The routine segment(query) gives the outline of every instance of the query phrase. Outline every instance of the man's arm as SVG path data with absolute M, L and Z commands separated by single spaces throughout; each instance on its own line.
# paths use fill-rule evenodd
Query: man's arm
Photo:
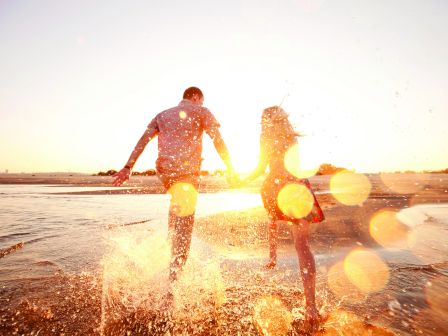
M 207 132 L 212 140 L 215 148 L 220 157 L 226 166 L 229 180 L 229 183 L 236 183 L 238 179 L 237 179 L 230 157 L 227 147 L 219 131 L 219 127 L 214 127 Z
M 112 177 L 116 177 L 113 182 L 113 186 L 119 186 L 126 182 L 129 178 L 131 171 L 139 157 L 151 139 L 155 137 L 158 133 L 158 129 L 154 126 L 152 126 L 152 122 L 145 131 L 137 143 L 128 160 L 125 166 L 117 173 Z

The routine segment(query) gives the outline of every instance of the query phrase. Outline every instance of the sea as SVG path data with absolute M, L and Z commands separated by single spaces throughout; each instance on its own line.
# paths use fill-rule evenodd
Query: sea
M 280 255 L 276 270 L 263 269 L 267 254 L 248 254 L 235 258 L 198 235 L 194 236 L 189 260 L 181 280 L 174 289 L 176 306 L 172 315 L 160 317 L 166 295 L 171 285 L 166 281 L 170 252 L 167 242 L 167 212 L 170 196 L 163 194 L 97 194 L 106 188 L 50 185 L 2 184 L 0 188 L 0 335 L 246 335 L 307 335 L 300 323 L 304 310 L 304 300 L 297 259 L 292 248 Z M 400 210 L 397 217 L 408 232 L 406 246 L 396 244 L 391 248 L 378 245 L 369 245 L 354 239 L 352 245 L 341 244 L 325 250 L 322 246 L 316 254 L 317 270 L 317 299 L 323 319 L 318 335 L 448 335 L 448 203 L 424 203 Z M 199 194 L 196 215 L 197 220 L 222 213 L 245 210 L 262 206 L 259 194 L 239 191 Z M 223 241 L 227 238 L 217 232 L 215 241 Z M 97 192 L 91 195 L 76 192 Z

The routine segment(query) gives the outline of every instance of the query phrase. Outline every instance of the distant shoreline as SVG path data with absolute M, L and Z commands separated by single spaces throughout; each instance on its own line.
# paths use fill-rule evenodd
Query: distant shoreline
M 130 180 L 121 188 L 116 188 L 112 186 L 113 176 L 100 176 L 76 173 L 38 173 L 34 174 L 30 173 L 21 173 L 17 174 L 9 173 L 7 174 L 0 174 L 0 185 L 52 185 L 74 187 L 88 187 L 107 188 L 107 190 L 89 190 L 77 192 L 70 192 L 70 194 L 158 194 L 165 193 L 165 190 L 157 176 L 131 176 Z M 230 190 L 225 177 L 209 176 L 203 176 L 201 182 L 199 192 L 218 192 Z M 246 191 L 256 188 L 254 191 L 258 192 L 258 183 L 253 183 Z
M 130 181 L 120 188 L 112 187 L 113 176 L 100 176 L 78 173 L 21 173 L 17 174 L 11 173 L 0 175 L 0 185 L 45 185 L 71 187 L 90 187 L 85 190 L 69 191 L 60 192 L 52 191 L 51 194 L 90 195 L 138 194 L 162 194 L 166 191 L 157 176 L 131 176 Z M 428 194 L 429 190 L 423 191 L 430 186 L 432 197 L 440 197 L 445 200 L 448 195 L 448 174 L 414 173 L 388 173 L 396 185 L 417 185 L 421 186 L 419 194 Z M 240 192 L 259 193 L 263 178 L 259 178 L 243 188 L 230 188 L 225 177 L 219 176 L 202 176 L 199 191 L 201 193 L 232 192 Z M 365 174 L 372 183 L 373 188 L 370 197 L 380 197 L 386 195 L 392 195 L 396 194 L 382 183 L 380 174 Z M 332 175 L 320 175 L 309 178 L 314 191 L 326 193 L 329 189 L 329 183 Z M 90 188 L 104 188 L 99 190 L 93 190 Z M 410 192 L 407 196 L 411 196 L 415 192 Z M 324 195 L 319 195 L 320 199 Z

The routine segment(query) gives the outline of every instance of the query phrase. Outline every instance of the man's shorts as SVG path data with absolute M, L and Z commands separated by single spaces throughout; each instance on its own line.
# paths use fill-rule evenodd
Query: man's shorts
M 180 217 L 184 217 L 194 215 L 196 207 L 199 184 L 199 176 L 195 175 L 170 176 L 164 175 L 158 175 L 166 190 L 171 195 L 170 208 L 170 212 Z

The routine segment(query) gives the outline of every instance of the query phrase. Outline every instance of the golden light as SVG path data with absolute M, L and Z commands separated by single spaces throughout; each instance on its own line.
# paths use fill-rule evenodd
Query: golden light
M 349 280 L 362 292 L 367 294 L 381 290 L 385 287 L 389 279 L 389 271 L 388 267 L 378 255 L 373 252 L 366 249 L 356 249 L 347 256 L 344 261 L 344 271 Z
M 259 300 L 256 305 L 254 311 L 254 323 L 260 334 L 272 336 L 277 335 L 287 335 L 292 323 L 292 313 L 286 308 L 281 299 L 273 296 L 268 296 Z
M 214 313 L 218 307 L 226 301 L 224 280 L 223 280 L 219 261 L 213 259 L 205 260 L 202 255 L 193 249 L 190 253 L 188 261 L 183 270 L 182 275 L 178 280 L 173 288 L 175 299 L 175 306 L 176 318 L 187 320 L 190 323 L 201 323 L 204 317 Z M 193 310 L 196 313 L 192 314 Z
M 194 214 L 196 206 L 197 198 L 198 193 L 194 186 L 188 183 L 184 182 L 180 182 L 175 184 L 169 188 L 168 192 L 172 197 L 171 202 L 171 206 L 170 211 L 172 212 L 177 216 L 181 217 L 188 216 Z
M 338 336 L 342 335 L 365 336 L 375 335 L 380 336 L 394 336 L 394 333 L 382 328 L 368 324 L 364 323 L 361 319 L 354 314 L 346 311 L 340 310 L 336 310 L 331 313 L 328 318 L 324 325 L 324 332 L 319 335 L 328 336 Z
M 329 336 L 338 335 L 363 335 L 366 331 L 364 325 L 360 319 L 353 314 L 349 312 L 341 310 L 338 310 L 331 312 L 327 320 L 324 325 L 324 331 L 323 335 Z
M 419 174 L 410 174 L 402 175 L 404 174 L 385 173 L 381 173 L 380 177 L 385 186 L 386 186 L 391 190 L 396 193 L 403 194 L 412 194 L 417 192 L 423 189 L 424 183 L 423 176 Z
M 392 247 L 405 248 L 408 246 L 407 237 L 409 230 L 408 226 L 401 223 L 397 217 L 397 211 L 390 209 L 385 209 L 378 212 L 372 217 L 370 221 L 369 230 L 370 234 L 375 241 L 379 244 L 385 247 Z
M 166 271 L 168 267 L 170 259 L 170 249 L 165 235 L 153 234 L 149 235 L 141 232 L 128 232 L 123 230 L 116 232 L 105 241 L 110 245 L 108 251 L 103 257 L 101 263 L 103 267 L 103 296 L 109 303 L 118 302 L 125 306 L 133 307 L 147 303 L 148 300 L 152 300 L 152 305 L 160 303 L 156 294 L 166 291 L 167 284 L 159 278 L 167 277 Z
M 335 174 L 330 181 L 330 190 L 333 196 L 341 203 L 347 205 L 361 205 L 368 197 L 370 193 L 372 187 L 370 182 L 367 176 L 361 174 L 353 173 L 345 170 Z
M 338 262 L 330 268 L 327 274 L 327 282 L 332 293 L 340 299 L 347 302 L 356 303 L 360 303 L 366 300 L 367 295 L 359 290 L 350 280 L 346 275 L 344 270 L 344 266 L 343 262 Z
M 300 160 L 299 145 L 295 144 L 289 148 L 286 153 L 284 159 L 284 165 L 288 172 L 295 176 L 299 178 L 307 178 L 315 175 L 320 167 L 316 166 L 306 166 L 304 160 Z
M 179 117 L 182 119 L 184 119 L 188 116 L 187 115 L 185 111 L 180 111 L 179 113 Z
M 277 199 L 280 210 L 286 215 L 293 218 L 299 219 L 307 216 L 311 211 L 313 207 L 314 202 L 314 198 L 312 194 L 308 188 L 304 185 L 295 183 L 291 183 L 282 188 L 279 193 Z

